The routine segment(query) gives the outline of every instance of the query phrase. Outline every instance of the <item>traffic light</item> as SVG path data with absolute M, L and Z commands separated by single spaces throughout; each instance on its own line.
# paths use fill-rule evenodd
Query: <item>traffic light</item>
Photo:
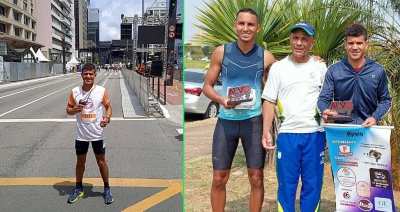
M 176 29 L 175 38 L 178 39 L 182 39 L 182 30 L 183 24 L 181 23 L 177 23 L 176 25 Z
M 171 6 L 174 7 L 176 6 L 177 2 L 176 0 L 171 0 Z

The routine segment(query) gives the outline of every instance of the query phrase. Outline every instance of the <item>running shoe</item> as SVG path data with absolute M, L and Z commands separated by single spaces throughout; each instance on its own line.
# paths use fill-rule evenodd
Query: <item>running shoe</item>
M 104 200 L 105 204 L 111 204 L 113 201 L 113 196 L 112 196 L 110 188 L 104 188 Z
M 68 197 L 68 201 L 67 202 L 71 204 L 77 201 L 80 196 L 81 198 L 84 194 L 84 193 L 83 189 L 80 189 L 74 188 L 72 194 Z

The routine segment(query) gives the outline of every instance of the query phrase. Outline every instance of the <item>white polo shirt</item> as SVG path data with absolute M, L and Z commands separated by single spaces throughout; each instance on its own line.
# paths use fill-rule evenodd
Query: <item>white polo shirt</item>
M 326 65 L 323 63 L 314 61 L 311 56 L 307 63 L 294 63 L 288 55 L 286 58 L 274 63 L 271 67 L 265 87 L 262 94 L 262 98 L 268 101 L 278 104 L 279 114 L 284 119 L 279 128 L 279 132 L 292 133 L 312 133 L 318 131 L 324 131 L 324 128 L 316 121 L 315 117 L 317 113 L 317 102 L 320 91 L 322 87 L 327 69 Z

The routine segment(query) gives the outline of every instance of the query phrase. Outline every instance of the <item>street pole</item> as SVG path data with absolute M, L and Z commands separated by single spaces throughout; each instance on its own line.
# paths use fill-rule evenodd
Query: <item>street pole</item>
M 65 35 L 63 35 L 62 38 L 62 52 L 63 68 L 63 74 L 66 74 L 66 70 L 65 55 Z
M 167 50 L 167 70 L 165 71 L 168 71 L 169 67 L 172 67 L 170 75 L 169 84 L 171 87 L 173 84 L 173 67 L 175 43 L 176 27 L 176 14 L 177 0 L 170 0 L 169 8 L 168 10 L 169 14 L 168 25 L 168 31 Z

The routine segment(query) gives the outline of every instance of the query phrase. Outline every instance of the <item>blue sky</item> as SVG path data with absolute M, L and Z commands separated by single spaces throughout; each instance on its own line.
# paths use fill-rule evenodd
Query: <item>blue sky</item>
M 142 17 L 142 0 L 91 0 L 91 8 L 99 8 L 100 14 L 100 41 L 120 40 L 120 34 L 121 14 L 124 14 L 125 17 L 133 17 L 135 13 Z M 170 2 L 166 0 L 144 0 L 144 10 L 149 7 L 153 6 L 157 2 Z
M 193 34 L 198 34 L 199 30 L 195 27 L 194 28 L 193 24 L 198 24 L 200 23 L 194 16 L 198 14 L 196 7 L 199 8 L 204 8 L 204 1 L 208 2 L 208 0 L 186 0 L 184 3 L 184 31 L 185 29 L 184 36 L 184 42 L 186 43 L 190 42 L 193 38 Z

